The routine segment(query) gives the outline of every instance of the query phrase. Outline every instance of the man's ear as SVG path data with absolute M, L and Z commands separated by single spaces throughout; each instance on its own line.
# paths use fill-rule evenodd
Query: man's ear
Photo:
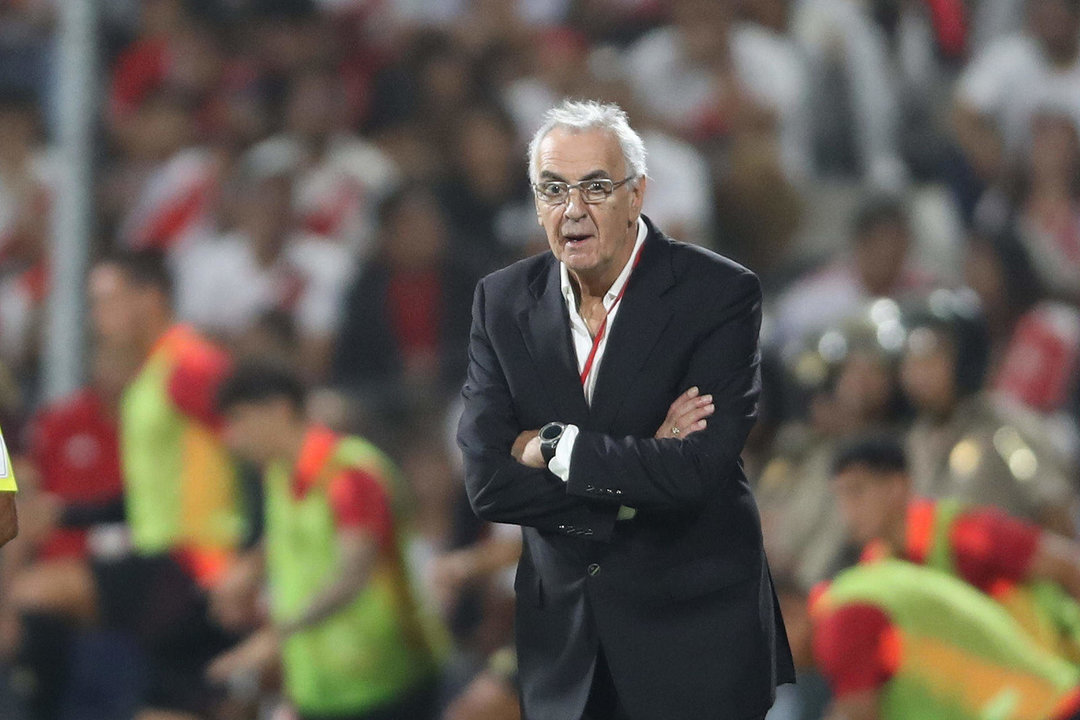
M 647 177 L 644 175 L 634 181 L 632 189 L 631 207 L 633 212 L 633 222 L 636 222 L 642 211 L 644 198 L 647 187 Z

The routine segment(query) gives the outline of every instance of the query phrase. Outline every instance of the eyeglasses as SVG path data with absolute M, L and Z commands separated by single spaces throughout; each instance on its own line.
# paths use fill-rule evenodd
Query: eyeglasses
M 532 186 L 537 197 L 542 201 L 551 205 L 560 205 L 568 202 L 571 189 L 578 189 L 584 202 L 590 204 L 596 204 L 602 202 L 612 195 L 615 189 L 635 178 L 635 176 L 630 176 L 617 182 L 607 178 L 597 178 L 586 180 L 571 184 L 559 181 L 543 181 Z

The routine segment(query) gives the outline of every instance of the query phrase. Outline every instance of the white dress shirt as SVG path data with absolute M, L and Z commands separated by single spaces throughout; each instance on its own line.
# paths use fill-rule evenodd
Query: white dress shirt
M 590 372 L 583 386 L 586 403 L 590 406 L 608 340 L 621 303 L 616 303 L 632 272 L 635 260 L 647 235 L 647 226 L 639 217 L 635 245 L 624 267 L 604 296 L 603 304 L 607 313 L 605 332 L 598 345 Z M 567 306 L 579 374 L 584 371 L 585 365 L 593 347 L 594 339 L 585 321 L 581 316 L 568 269 L 564 263 L 560 263 L 561 290 Z M 569 423 L 558 443 L 554 457 L 548 464 L 549 470 L 565 482 L 569 480 L 571 455 L 580 428 Z M 619 519 L 627 519 L 633 516 L 633 509 L 622 507 L 619 512 Z

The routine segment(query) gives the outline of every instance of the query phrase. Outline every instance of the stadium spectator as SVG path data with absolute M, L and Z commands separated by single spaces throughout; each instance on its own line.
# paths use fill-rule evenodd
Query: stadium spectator
M 904 202 L 890 195 L 872 194 L 865 197 L 851 220 L 850 251 L 842 253 L 821 268 L 795 283 L 783 293 L 777 302 L 773 341 L 782 351 L 789 343 L 800 341 L 809 334 L 820 331 L 854 314 L 876 297 L 901 300 L 928 290 L 932 285 L 932 277 L 920 267 L 913 250 L 908 214 Z
M 397 393 L 402 389 L 455 387 L 464 375 L 465 358 L 464 345 L 469 325 L 468 300 L 477 276 L 468 268 L 461 265 L 451 251 L 446 220 L 432 191 L 421 186 L 407 186 L 387 200 L 380 209 L 380 234 L 378 254 L 360 268 L 347 293 L 344 318 L 334 356 L 333 377 L 338 384 L 363 394 Z
M 836 447 L 848 438 L 873 429 L 900 428 L 902 420 L 898 371 L 899 350 L 903 335 L 897 320 L 900 311 L 887 300 L 878 300 L 858 316 L 813 337 L 809 347 L 789 361 L 794 382 L 807 390 L 795 402 L 806 400 L 807 416 L 782 425 L 755 487 L 762 518 L 763 533 L 770 562 L 775 563 L 778 572 L 807 589 L 835 573 L 849 559 L 851 539 L 840 521 L 839 509 L 829 489 L 831 459 Z M 889 331 L 902 333 L 889 346 Z
M 317 380 L 325 377 L 339 321 L 343 294 L 354 264 L 353 254 L 340 243 L 299 230 L 293 204 L 293 181 L 301 160 L 294 146 L 282 140 L 269 140 L 253 148 L 239 161 L 236 212 L 237 228 L 224 236 L 207 239 L 192 247 L 179 266 L 177 294 L 181 317 L 233 346 L 258 318 L 276 310 L 290 317 L 299 335 L 299 355 L 307 376 Z
M 1026 0 L 1027 21 L 1025 31 L 1001 37 L 989 43 L 970 63 L 957 82 L 955 105 L 955 127 L 957 140 L 976 177 L 984 186 L 998 180 L 1009 165 L 1016 162 L 1030 146 L 1032 119 L 1037 111 L 1048 104 L 1054 107 L 1068 107 L 1073 114 L 1080 108 L 1080 5 L 1074 0 Z
M 905 393 L 918 415 L 906 439 L 916 493 L 933 498 L 955 498 L 978 505 L 991 505 L 1069 537 L 1074 537 L 1076 491 L 1069 478 L 1074 471 L 1072 463 L 1047 441 L 1042 423 L 1036 415 L 999 401 L 984 390 L 988 348 L 985 323 L 969 292 L 941 291 L 932 294 L 926 304 L 927 311 L 910 313 L 906 322 L 910 329 L 901 370 L 901 378 Z

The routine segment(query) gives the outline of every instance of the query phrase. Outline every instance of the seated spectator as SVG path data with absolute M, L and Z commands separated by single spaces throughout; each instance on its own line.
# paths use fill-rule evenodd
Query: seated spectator
M 835 174 L 839 172 L 859 178 L 882 190 L 895 191 L 901 190 L 908 174 L 899 153 L 900 95 L 899 78 L 893 64 L 888 39 L 876 21 L 874 7 L 852 0 L 803 0 L 793 4 L 792 35 L 806 54 L 809 71 L 807 94 L 815 121 L 817 153 L 823 170 Z
M 446 216 L 454 228 L 451 239 L 461 245 L 453 249 L 456 257 L 476 258 L 479 274 L 489 272 L 523 256 L 528 243 L 542 233 L 538 227 L 528 179 L 520 170 L 521 152 L 513 123 L 500 107 L 481 106 L 466 110 L 458 117 L 449 177 L 439 187 L 439 197 Z
M 1038 112 L 1032 120 L 1032 145 L 1027 157 L 1027 182 L 1019 208 L 1019 235 L 1031 257 L 1041 282 L 1051 295 L 1075 304 L 1080 303 L 1080 179 L 1080 134 L 1078 130 L 1080 109 L 1071 116 L 1062 110 Z
M 0 360 L 18 374 L 25 394 L 32 395 L 32 380 L 36 374 L 39 340 L 47 291 L 47 263 L 50 211 L 55 182 L 55 163 L 41 144 L 37 103 L 31 93 L 10 89 L 0 91 Z
M 991 391 L 1031 410 L 1054 418 L 1065 434 L 1064 444 L 1075 442 L 1073 420 L 1065 415 L 1077 386 L 1077 374 L 1080 354 L 1080 312 L 1075 307 L 1045 298 L 1028 254 L 1013 234 L 1007 231 L 999 233 L 976 233 L 969 237 L 965 275 L 968 284 L 977 293 L 986 316 L 990 342 L 990 356 L 988 366 L 988 384 Z
M 1073 463 L 1047 441 L 1044 424 L 1037 416 L 996 399 L 984 389 L 988 350 L 985 323 L 969 292 L 934 291 L 922 312 L 911 312 L 906 321 L 909 331 L 900 377 L 906 396 L 918 414 L 906 440 L 915 492 L 931 498 L 955 498 L 970 504 L 995 506 L 1014 515 L 1069 537 L 1075 536 L 1074 516 L 1077 493 L 1070 478 L 1075 471 Z
M 755 490 L 762 519 L 763 534 L 770 563 L 807 589 L 833 574 L 848 559 L 850 540 L 829 489 L 830 464 L 837 445 L 852 436 L 873 429 L 897 427 L 901 410 L 898 365 L 902 331 L 897 320 L 900 311 L 889 300 L 879 300 L 863 313 L 822 334 L 813 336 L 810 347 L 789 361 L 794 383 L 808 389 L 808 417 L 786 423 L 778 434 L 770 458 L 759 476 Z M 894 333 L 891 347 L 880 340 L 890 341 L 890 332 Z
M 346 122 L 346 106 L 343 88 L 337 75 L 331 70 L 311 69 L 294 76 L 288 92 L 285 109 L 286 139 L 295 145 L 300 159 L 294 187 L 294 205 L 300 231 L 334 240 L 353 253 L 364 257 L 374 249 L 376 206 L 398 182 L 398 169 L 374 144 L 350 134 Z
M 380 210 L 380 235 L 377 255 L 361 267 L 348 291 L 343 322 L 334 356 L 332 378 L 339 384 L 367 396 L 392 395 L 402 388 L 457 388 L 464 375 L 471 297 L 477 277 L 450 252 L 445 219 L 432 193 L 421 186 L 406 187 L 386 201 Z
M 775 344 L 782 350 L 790 343 L 835 324 L 867 305 L 872 298 L 879 297 L 901 300 L 931 287 L 931 276 L 919 267 L 913 253 L 911 231 L 905 206 L 900 200 L 888 195 L 871 195 L 864 199 L 851 222 L 851 250 L 794 284 L 778 299 L 776 313 Z
M 312 378 L 324 378 L 338 325 L 345 284 L 354 265 L 353 255 L 340 243 L 299 230 L 293 203 L 293 183 L 299 159 L 292 144 L 273 139 L 253 148 L 241 159 L 238 179 L 237 228 L 223 237 L 205 240 L 192 247 L 179 265 L 178 300 L 182 318 L 236 346 L 243 334 L 268 312 L 279 311 L 292 318 L 299 336 L 299 355 L 306 375 Z
M 42 145 L 37 104 L 32 93 L 15 89 L 0 89 L 0 273 L 13 265 L 22 266 L 36 259 L 36 249 L 42 246 L 47 236 L 50 205 L 55 179 L 55 164 Z
M 992 183 L 1030 147 L 1032 120 L 1037 110 L 1047 104 L 1071 108 L 1075 119 L 1080 116 L 1080 4 L 1073 0 L 1027 0 L 1027 31 L 1002 37 L 992 42 L 972 60 L 958 81 L 955 102 L 955 124 L 957 140 L 976 177 L 985 185 Z
M 118 234 L 122 245 L 130 249 L 152 249 L 165 251 L 173 262 L 211 231 L 219 188 L 220 162 L 214 153 L 199 144 L 191 100 L 173 88 L 154 90 L 144 98 L 130 120 L 130 138 L 127 161 L 119 170 L 112 192 L 120 218 Z
M 801 58 L 790 40 L 759 25 L 734 23 L 732 4 L 698 0 L 680 0 L 672 4 L 674 23 L 651 30 L 626 51 L 626 78 L 639 102 L 681 136 L 698 142 L 730 135 L 741 124 L 769 128 L 777 143 L 779 161 L 786 179 L 795 182 L 809 177 L 811 168 L 807 106 L 809 84 Z

